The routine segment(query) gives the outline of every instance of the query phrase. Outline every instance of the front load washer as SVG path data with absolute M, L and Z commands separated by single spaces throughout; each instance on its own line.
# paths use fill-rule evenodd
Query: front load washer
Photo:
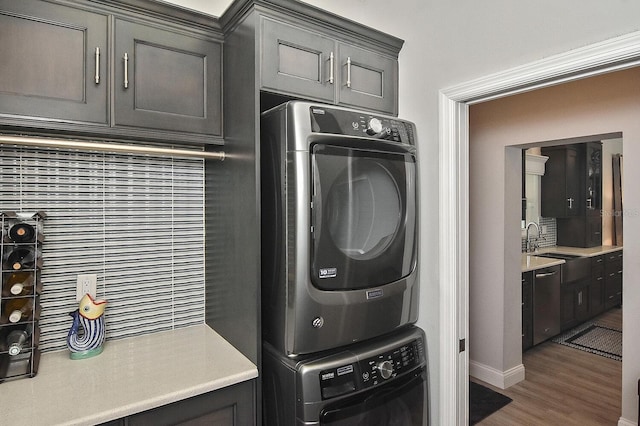
M 418 314 L 418 214 L 417 161 L 414 125 L 407 121 L 363 111 L 293 100 L 262 114 L 261 124 L 262 310 L 264 340 L 287 356 L 314 353 L 383 335 L 415 322 Z
M 423 331 L 416 327 L 409 327 L 391 335 L 331 351 L 293 359 L 285 356 L 265 343 L 263 362 L 263 425 L 268 426 L 296 425 L 301 426 L 422 426 L 428 424 L 428 381 L 426 348 Z

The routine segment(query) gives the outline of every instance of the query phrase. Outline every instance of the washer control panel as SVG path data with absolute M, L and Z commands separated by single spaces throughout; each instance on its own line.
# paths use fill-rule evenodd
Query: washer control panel
M 319 377 L 322 399 L 328 399 L 380 385 L 421 365 L 424 361 L 424 351 L 422 339 L 417 339 L 405 344 L 401 345 L 393 349 L 333 368 L 324 370 L 319 373 Z
M 421 341 L 414 341 L 408 344 L 403 345 L 392 350 L 367 359 L 359 363 L 361 377 L 360 378 L 361 384 L 363 388 L 371 387 L 382 383 L 418 366 L 423 361 L 422 352 Z
M 382 116 L 375 115 L 371 113 L 317 106 L 310 107 L 311 123 L 311 128 L 314 133 L 321 133 L 354 136 L 381 139 L 401 143 L 415 145 L 412 124 L 403 120 Z

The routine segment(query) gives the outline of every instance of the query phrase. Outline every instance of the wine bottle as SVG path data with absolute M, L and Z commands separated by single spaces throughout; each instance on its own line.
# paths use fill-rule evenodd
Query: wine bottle
M 36 235 L 36 231 L 34 227 L 27 223 L 23 222 L 19 222 L 12 225 L 9 229 L 9 238 L 13 241 L 19 243 L 31 242 L 34 241 Z
M 18 272 L 14 272 L 7 275 L 2 287 L 2 296 L 6 297 L 15 296 L 23 296 L 33 294 L 34 288 L 34 276 L 33 272 L 24 272 L 20 271 Z
M 6 317 L 10 323 L 16 323 L 30 318 L 33 312 L 33 298 L 17 298 L 15 299 L 8 299 L 5 303 L 3 314 L 3 317 Z
M 15 271 L 34 268 L 36 260 L 36 253 L 35 249 L 28 247 L 21 247 L 17 246 L 14 250 L 10 252 L 7 258 L 7 268 Z
M 8 335 L 6 341 L 8 348 L 8 352 L 10 356 L 15 356 L 21 353 L 27 346 L 29 337 L 29 333 L 25 330 L 12 330 Z

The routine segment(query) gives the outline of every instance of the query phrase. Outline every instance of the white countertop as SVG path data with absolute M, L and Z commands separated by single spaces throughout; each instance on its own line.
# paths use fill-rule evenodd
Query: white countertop
M 0 425 L 91 425 L 119 418 L 255 378 L 258 374 L 257 367 L 218 334 L 206 325 L 199 325 L 190 327 L 106 342 L 103 353 L 95 357 L 81 360 L 70 360 L 68 350 L 45 353 L 41 358 L 38 373 L 34 378 L 24 378 L 0 384 Z
M 587 257 L 593 257 L 617 251 L 622 250 L 623 246 L 599 246 L 587 248 L 560 246 L 556 246 L 552 247 L 544 248 L 532 253 L 522 253 L 521 264 L 521 268 L 522 272 L 545 268 L 565 263 L 565 260 L 536 256 L 536 254 L 554 253 L 575 255 Z

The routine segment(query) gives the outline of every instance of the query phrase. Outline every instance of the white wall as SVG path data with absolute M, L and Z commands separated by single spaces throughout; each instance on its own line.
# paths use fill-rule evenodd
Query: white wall
M 422 277 L 420 325 L 427 333 L 430 361 L 431 423 L 438 426 L 439 397 L 438 392 L 439 313 L 438 248 L 438 94 L 441 89 L 466 81 L 640 29 L 640 2 L 629 0 L 563 0 L 538 0 L 534 2 L 515 2 L 511 0 L 460 1 L 440 0 L 348 0 L 309 0 L 308 3 L 389 33 L 406 40 L 400 56 L 400 116 L 416 122 L 420 147 L 419 158 L 421 165 L 421 259 Z M 219 17 L 232 0 L 172 0 L 172 2 Z
M 470 108 L 470 321 L 470 357 L 473 362 L 501 372 L 507 372 L 521 363 L 521 339 L 514 332 L 512 324 L 520 325 L 520 230 L 518 224 L 520 216 L 520 186 L 508 183 L 520 179 L 519 157 L 510 155 L 519 146 L 547 141 L 619 132 L 623 134 L 625 160 L 628 165 L 640 160 L 640 123 L 637 118 L 640 114 L 640 67 L 604 75 L 475 105 Z M 640 336 L 633 332 L 640 320 L 640 288 L 634 278 L 640 274 L 640 265 L 636 260 L 640 251 L 640 241 L 632 236 L 640 235 L 640 194 L 635 190 L 624 191 L 624 256 L 623 295 L 624 299 L 623 322 L 623 418 L 637 422 L 637 381 L 640 376 L 640 366 L 637 361 L 640 350 Z M 624 182 L 636 182 L 640 177 L 640 167 L 627 167 L 624 171 Z M 486 253 L 497 254 L 488 261 Z M 505 271 L 503 278 L 494 271 Z

